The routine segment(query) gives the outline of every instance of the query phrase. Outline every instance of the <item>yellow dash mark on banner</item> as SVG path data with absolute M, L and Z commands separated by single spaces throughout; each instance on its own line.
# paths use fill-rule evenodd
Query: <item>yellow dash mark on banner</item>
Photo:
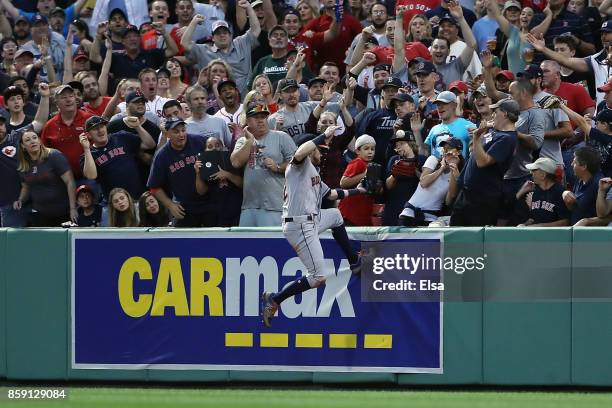
M 357 334 L 329 334 L 329 348 L 357 348 Z
M 225 333 L 225 347 L 253 347 L 253 333 Z
M 288 347 L 288 334 L 284 333 L 260 333 L 260 347 Z
M 295 343 L 295 348 L 323 348 L 323 338 L 322 334 L 296 334 Z
M 380 349 L 392 349 L 392 335 L 384 335 L 370 334 L 366 334 L 364 338 L 364 348 L 369 349 L 377 348 Z

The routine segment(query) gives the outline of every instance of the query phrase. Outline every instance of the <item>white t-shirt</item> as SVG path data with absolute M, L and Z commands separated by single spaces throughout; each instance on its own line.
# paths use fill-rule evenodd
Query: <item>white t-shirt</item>
M 415 192 L 408 202 L 414 207 L 419 208 L 425 212 L 425 221 L 435 221 L 437 217 L 426 212 L 426 210 L 436 211 L 442 208 L 449 187 L 450 177 L 450 172 L 448 173 L 442 173 L 432 184 L 425 188 L 419 183 Z M 438 164 L 438 159 L 432 155 L 424 163 L 423 168 L 435 170 Z M 409 208 L 405 208 L 400 215 L 414 217 L 414 211 Z

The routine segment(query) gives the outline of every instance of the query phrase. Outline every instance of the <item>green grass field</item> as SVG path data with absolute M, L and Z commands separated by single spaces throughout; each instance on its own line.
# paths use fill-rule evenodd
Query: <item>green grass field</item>
M 612 393 L 550 392 L 450 391 L 349 390 L 319 389 L 238 388 L 234 387 L 193 389 L 181 388 L 98 388 L 72 387 L 68 389 L 69 398 L 65 401 L 7 401 L 7 388 L 1 388 L 0 407 L 5 408 L 13 407 L 18 408 L 66 407 L 91 408 L 97 407 L 130 408 L 234 407 L 257 408 L 301 408 L 305 407 L 328 408 L 382 407 L 387 408 L 403 407 L 418 408 L 502 408 L 506 407 L 535 408 L 582 408 L 612 407 Z

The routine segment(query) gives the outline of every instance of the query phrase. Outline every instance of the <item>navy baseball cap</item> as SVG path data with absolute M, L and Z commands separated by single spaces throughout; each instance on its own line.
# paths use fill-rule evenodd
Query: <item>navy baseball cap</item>
M 442 147 L 447 144 L 449 147 L 455 148 L 461 151 L 463 148 L 463 144 L 461 140 L 457 138 L 451 137 L 451 138 L 441 141 L 439 145 Z
M 172 117 L 166 119 L 164 127 L 166 131 L 173 129 L 178 126 L 182 124 L 184 125 L 186 124 L 184 120 L 178 117 Z
M 37 13 L 33 15 L 30 21 L 32 25 L 39 23 L 49 24 L 48 23 L 47 17 L 39 13 Z
M 308 83 L 308 88 L 309 88 L 313 85 L 317 83 L 319 83 L 326 84 L 327 82 L 326 80 L 320 77 L 317 77 L 310 79 Z
M 529 79 L 542 78 L 543 76 L 543 72 L 541 68 L 537 65 L 535 64 L 530 64 L 525 67 L 524 71 L 518 73 L 517 76 L 518 78 L 525 77 Z
M 109 12 L 109 20 L 117 13 L 121 14 L 124 19 L 128 21 L 127 17 L 126 12 L 120 8 L 115 8 Z
M 60 7 L 55 7 L 54 10 L 53 8 L 49 14 L 51 16 L 58 14 L 61 14 L 65 16 L 66 14 L 64 9 Z
M 299 85 L 297 81 L 293 79 L 285 79 L 283 83 L 281 89 L 281 91 L 286 91 L 292 88 L 299 88 Z
M 374 66 L 373 71 L 374 72 L 382 71 L 391 72 L 391 66 L 390 64 L 386 64 L 382 63 L 384 64 L 378 64 Z
M 128 104 L 132 102 L 137 102 L 139 101 L 146 102 L 146 99 L 144 95 L 141 90 L 137 90 L 130 92 L 126 97 L 126 104 Z
M 91 130 L 97 127 L 104 125 L 105 125 L 109 122 L 106 119 L 100 116 L 93 116 L 89 118 L 88 118 L 86 122 L 85 123 L 85 131 L 89 132 Z
M 0 121 L 4 122 L 5 123 L 9 121 L 10 117 L 9 113 L 5 110 L 4 109 L 0 109 Z
M 389 77 L 385 82 L 382 87 L 382 89 L 389 87 L 399 88 L 403 87 L 403 83 L 402 82 L 399 78 L 393 77 Z
M 612 32 L 612 20 L 608 20 L 604 22 L 601 27 L 601 32 L 604 33 Z
M 595 120 L 600 122 L 607 123 L 612 123 L 612 110 L 608 109 L 604 109 L 598 113 L 595 118 Z
M 122 38 L 126 36 L 127 36 L 128 33 L 132 32 L 136 33 L 140 35 L 140 30 L 134 25 L 129 24 L 123 32 L 122 34 Z
M 449 14 L 445 14 L 440 18 L 439 23 L 441 26 L 442 22 L 447 21 L 458 27 L 459 25 L 455 18 L 453 17 Z
M 396 95 L 391 98 L 391 107 L 393 108 L 396 102 L 400 102 L 400 103 L 408 101 L 410 101 L 414 103 L 414 100 L 411 95 L 410 95 L 406 93 L 397 93 Z
M 437 72 L 434 64 L 430 61 L 425 60 L 418 63 L 415 71 L 415 75 L 420 74 L 424 74 L 429 75 L 429 74 Z

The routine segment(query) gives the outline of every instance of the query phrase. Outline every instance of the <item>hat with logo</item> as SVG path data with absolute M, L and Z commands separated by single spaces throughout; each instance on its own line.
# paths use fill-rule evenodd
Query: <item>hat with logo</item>
M 269 111 L 265 105 L 253 104 L 249 104 L 248 111 L 247 109 L 246 116 L 249 117 L 255 116 L 260 114 L 269 115 L 270 113 Z
M 85 130 L 88 132 L 93 129 L 100 126 L 105 125 L 109 122 L 104 118 L 96 115 L 91 117 L 86 120 L 85 125 Z
M 179 117 L 169 117 L 171 118 L 167 118 L 165 122 L 164 127 L 166 131 L 173 129 L 182 124 L 184 125 L 185 121 Z
M 62 14 L 64 16 L 66 15 L 65 11 L 63 8 L 59 7 L 55 7 L 54 10 L 53 8 L 49 14 L 51 16 L 58 14 Z
M 48 24 L 48 20 L 47 17 L 39 13 L 35 13 L 31 18 L 30 21 L 32 25 L 34 25 L 38 23 L 41 23 Z
M 541 170 L 549 174 L 556 175 L 557 167 L 556 162 L 549 158 L 541 157 L 534 162 L 526 165 L 525 167 L 529 170 Z
M 134 25 L 129 24 L 123 32 L 122 35 L 122 37 L 124 37 L 131 32 L 132 32 L 136 33 L 140 35 L 140 30 Z
M 608 109 L 603 109 L 596 115 L 595 120 L 599 122 L 608 123 L 612 123 L 612 110 Z
M 449 91 L 444 91 L 442 92 L 441 92 L 436 96 L 435 103 L 456 103 L 457 101 L 457 96 L 453 93 Z
M 601 27 L 601 32 L 604 33 L 612 32 L 612 20 L 608 20 L 604 22 Z
M 522 8 L 521 4 L 516 1 L 512 0 L 509 0 L 505 2 L 502 12 L 504 12 L 510 8 L 515 7 L 513 8 L 517 8 L 520 11 Z
M 403 86 L 403 82 L 398 78 L 394 77 L 389 77 L 385 82 L 382 87 L 382 89 L 383 89 L 387 87 L 401 88 Z
M 229 25 L 225 20 L 216 20 L 212 25 L 212 33 L 214 34 L 217 30 L 221 28 L 224 28 L 230 32 Z
M 415 70 L 415 75 L 422 74 L 429 74 L 437 72 L 435 66 L 432 62 L 425 60 L 423 60 L 418 63 Z
M 75 191 L 75 195 L 78 197 L 79 194 L 84 192 L 89 193 L 93 195 L 94 194 L 93 191 L 89 185 L 84 184 L 79 186 L 78 186 Z
M 138 102 L 143 101 L 141 102 L 146 102 L 146 99 L 144 95 L 141 90 L 137 89 L 137 90 L 133 91 L 128 94 L 127 95 L 125 99 L 127 105 L 128 104 L 134 102 Z
M 285 79 L 281 87 L 281 91 L 287 91 L 294 88 L 299 88 L 299 85 L 297 81 L 293 79 Z
M 454 89 L 456 89 L 466 94 L 470 91 L 469 90 L 467 85 L 465 82 L 458 80 L 451 82 L 448 87 L 448 90 L 451 91 Z
M 442 146 L 447 145 L 450 147 L 455 148 L 461 151 L 463 148 L 463 143 L 460 139 L 453 137 L 447 139 L 440 142 L 438 146 L 444 147 Z
M 530 64 L 525 67 L 524 71 L 518 73 L 517 76 L 519 78 L 524 77 L 529 79 L 542 78 L 543 76 L 543 72 L 541 68 L 537 65 L 535 64 Z
M 456 19 L 451 15 L 447 13 L 448 14 L 445 14 L 440 18 L 439 23 L 441 26 L 442 22 L 447 21 L 458 27 L 459 25 Z
M 327 82 L 326 80 L 320 77 L 316 77 L 311 79 L 310 79 L 308 83 L 308 88 L 309 88 L 315 84 L 317 83 L 326 84 Z

